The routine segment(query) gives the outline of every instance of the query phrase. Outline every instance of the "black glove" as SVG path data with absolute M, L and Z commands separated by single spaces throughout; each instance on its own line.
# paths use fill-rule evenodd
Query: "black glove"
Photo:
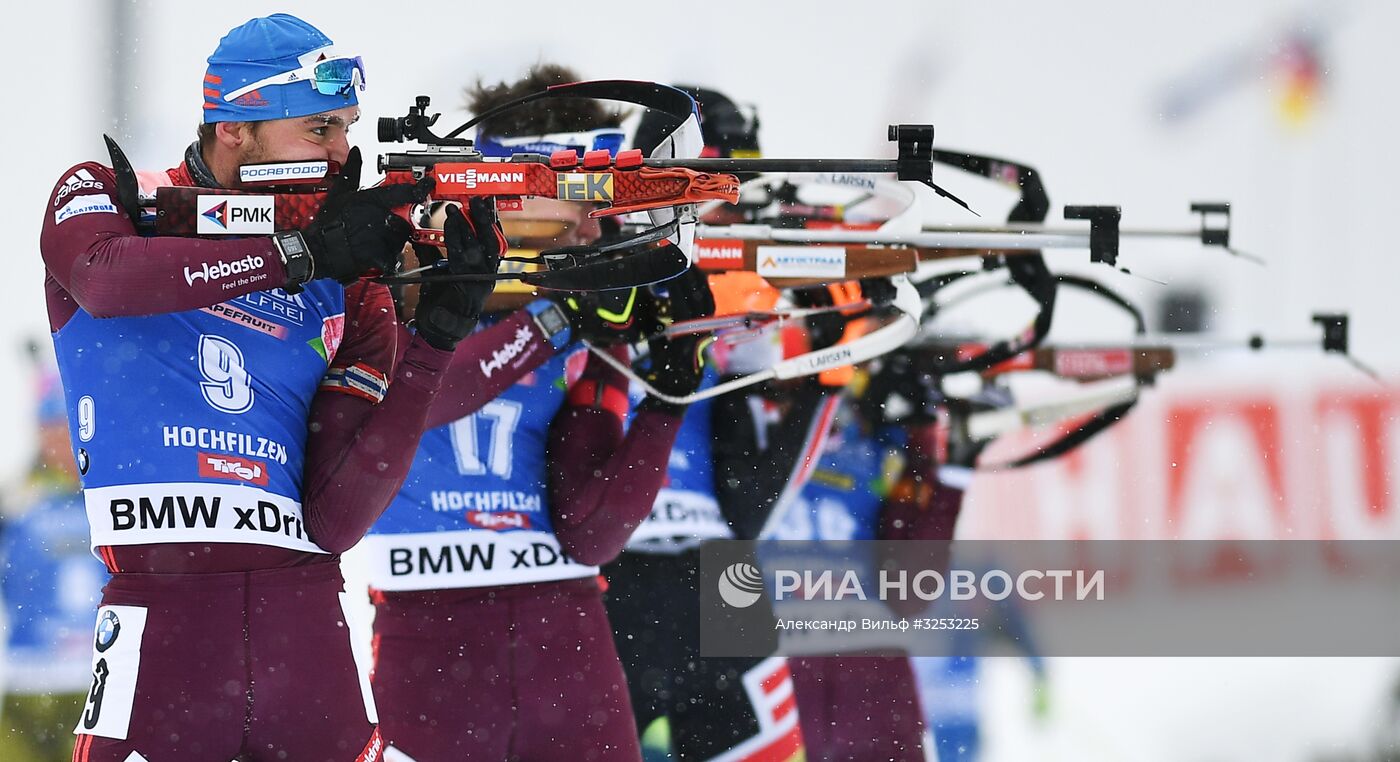
M 809 315 L 805 321 L 808 333 L 810 346 L 813 351 L 833 346 L 845 335 L 847 325 L 853 318 L 837 311 Z M 892 303 L 897 292 L 893 283 L 885 278 L 867 278 L 859 281 L 862 296 L 874 307 L 886 306 Z M 816 286 L 792 290 L 792 300 L 799 308 L 828 307 L 836 304 L 829 286 Z
M 894 283 L 888 278 L 866 278 L 859 280 L 862 296 L 869 301 L 873 307 L 887 306 L 893 303 L 898 292 Z
M 698 389 L 703 377 L 703 350 L 713 340 L 707 336 L 696 334 L 671 339 L 657 338 L 650 341 L 650 369 L 642 376 L 653 389 L 670 396 L 683 397 L 693 393 Z M 693 266 L 685 273 L 663 284 L 666 293 L 656 299 L 657 305 L 656 312 L 669 324 L 713 315 L 715 305 L 706 275 Z M 683 414 L 685 406 L 649 396 L 642 404 L 644 408 L 656 410 L 679 416 Z
M 880 359 L 858 404 L 866 420 L 877 422 L 897 421 L 918 424 L 934 421 L 937 417 L 937 409 L 946 400 L 939 388 L 937 378 L 924 369 L 912 354 L 896 351 L 884 356 Z
M 848 319 L 838 311 L 832 311 L 806 316 L 805 321 L 811 350 L 814 351 L 832 346 L 838 342 L 844 334 Z M 834 300 L 827 286 L 817 286 L 792 290 L 792 300 L 795 305 L 802 308 L 830 307 L 834 305 Z
M 434 281 L 433 274 L 438 273 L 456 275 L 496 273 L 505 245 L 504 237 L 496 220 L 493 198 L 472 198 L 469 203 L 469 219 L 456 204 L 448 206 L 443 230 L 447 249 L 447 266 L 425 273 L 415 313 L 414 328 L 432 347 L 450 351 L 473 330 L 496 281 L 478 280 Z M 420 266 L 432 266 L 442 258 L 438 247 L 422 246 L 416 248 Z
M 974 413 L 1013 407 L 1016 401 L 1008 388 L 994 384 L 986 386 L 971 398 L 948 398 L 942 403 L 947 412 L 949 428 L 947 449 L 945 463 L 949 465 L 960 466 L 972 469 L 976 467 L 980 454 L 994 440 L 990 439 L 975 440 L 971 437 L 968 430 L 970 418 Z
M 968 400 L 960 399 L 950 399 L 945 402 L 948 416 L 949 426 L 946 452 L 944 461 L 946 465 L 958 466 L 975 470 L 979 456 L 992 440 L 988 439 L 981 440 L 973 439 L 968 432 L 969 417 L 974 413 L 987 408 L 974 404 Z
M 649 336 L 660 331 L 662 327 L 657 321 L 653 299 L 637 288 L 591 292 L 574 292 L 550 297 L 558 303 L 568 317 L 575 337 L 597 346 L 608 346 L 637 343 Z
M 651 287 L 656 296 L 653 301 L 655 319 L 663 328 L 675 323 L 714 315 L 716 307 L 707 274 L 693 266 L 680 275 Z
M 334 179 L 322 206 L 311 223 L 302 233 L 314 265 L 313 277 L 333 279 L 347 285 L 370 272 L 392 273 L 405 244 L 413 233 L 409 223 L 391 212 L 394 208 L 424 202 L 433 184 L 430 174 L 415 185 L 402 184 L 359 190 L 361 159 L 358 148 L 352 148 L 339 176 Z

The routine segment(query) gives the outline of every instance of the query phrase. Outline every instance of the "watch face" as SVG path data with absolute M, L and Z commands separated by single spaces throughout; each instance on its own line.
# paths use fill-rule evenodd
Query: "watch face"
M 558 333 L 566 328 L 568 324 L 567 319 L 560 308 L 556 305 L 551 305 L 551 307 L 536 315 L 536 320 L 543 331 L 548 335 L 553 335 Z
M 300 235 L 293 234 L 284 236 L 281 239 L 284 254 L 289 257 L 303 255 L 306 251 Z
M 312 259 L 300 232 L 288 231 L 272 236 L 287 271 L 288 283 L 285 287 L 292 293 L 299 293 L 302 289 L 302 285 L 311 279 L 314 268 Z

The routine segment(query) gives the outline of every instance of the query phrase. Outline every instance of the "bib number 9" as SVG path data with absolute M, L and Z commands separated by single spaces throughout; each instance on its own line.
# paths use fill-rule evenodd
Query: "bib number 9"
M 77 406 L 78 430 L 79 441 L 89 442 L 95 434 L 96 421 L 95 416 L 95 403 L 93 397 L 86 395 L 79 399 Z
M 245 413 L 252 407 L 254 400 L 251 378 L 244 365 L 244 358 L 239 348 L 232 342 L 222 337 L 207 334 L 200 336 L 198 351 L 199 367 L 204 380 L 200 385 L 203 396 L 207 403 L 219 411 L 234 414 Z

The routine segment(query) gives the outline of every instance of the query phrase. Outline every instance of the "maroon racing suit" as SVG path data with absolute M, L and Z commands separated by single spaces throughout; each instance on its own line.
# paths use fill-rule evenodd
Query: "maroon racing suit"
M 897 762 L 921 762 L 926 758 L 922 746 L 924 721 L 917 683 L 907 655 L 900 653 L 874 653 L 855 656 L 812 656 L 788 658 L 807 758 L 812 762 L 835 762 L 839 760 L 889 760 Z M 963 489 L 943 483 L 939 478 L 938 435 L 935 423 L 910 427 L 904 472 L 887 497 L 879 515 L 878 537 L 885 541 L 951 541 L 963 498 Z M 897 542 L 886 543 L 891 555 L 881 567 L 929 569 L 928 545 L 911 546 L 902 560 Z M 926 605 L 918 600 L 901 609 L 899 600 L 888 603 L 899 614 L 913 616 Z M 947 558 L 933 559 L 933 565 L 946 568 Z
M 163 541 L 165 507 L 185 496 L 160 498 L 159 490 L 206 487 L 223 495 L 226 510 L 237 496 L 268 496 L 265 464 L 234 455 L 200 453 L 201 471 L 162 479 L 146 472 L 194 465 L 151 458 L 132 462 L 130 480 L 102 488 L 121 490 L 128 505 L 142 504 L 141 540 L 93 524 L 94 549 L 114 576 L 104 592 L 95 636 L 94 679 L 79 727 L 75 759 L 81 762 L 277 760 L 378 760 L 383 752 L 371 698 L 359 681 L 342 606 L 338 554 L 357 542 L 389 503 L 407 473 L 428 409 L 451 355 L 414 340 L 395 369 L 397 329 L 386 288 L 363 281 L 343 290 L 342 314 L 326 315 L 319 345 L 282 344 L 285 360 L 260 365 L 258 404 L 292 412 L 274 421 L 291 446 L 275 453 L 300 494 L 271 496 L 300 514 L 282 525 L 282 537 L 248 531 L 234 541 L 234 528 L 216 524 L 217 502 L 204 517 L 208 525 Z M 205 353 L 197 327 L 218 319 L 219 332 L 251 345 L 262 336 L 286 336 L 290 322 L 253 314 L 239 297 L 288 299 L 279 289 L 288 280 L 274 245 L 266 236 L 215 240 L 139 236 L 127 212 L 114 203 L 118 181 L 111 168 L 87 162 L 70 169 L 52 191 L 41 238 L 49 319 L 56 345 L 69 340 L 71 327 L 110 332 L 110 340 L 85 351 L 115 367 L 135 363 L 152 385 L 182 383 Z M 135 385 L 112 396 L 148 394 L 144 410 L 125 424 L 127 440 L 183 430 L 189 410 Z M 142 183 L 216 186 L 193 145 L 183 165 Z M 80 470 L 110 455 L 95 446 L 82 401 L 70 400 Z M 238 427 L 252 425 L 229 413 L 216 437 L 201 428 L 199 448 L 254 440 Z M 273 394 L 293 372 L 299 380 L 292 399 Z M 106 509 L 87 495 L 90 522 Z M 332 283 L 316 281 L 317 294 L 341 294 Z M 239 278 L 190 276 L 235 271 Z M 92 374 L 92 355 L 78 368 Z M 146 530 L 147 506 L 157 525 Z
M 615 650 L 596 567 L 616 556 L 634 529 L 650 514 L 680 419 L 662 411 L 641 411 L 625 434 L 626 381 L 598 359 L 556 350 L 525 309 L 464 340 L 428 422 L 438 427 L 426 435 L 404 491 L 365 543 L 375 608 L 373 685 L 385 739 L 396 760 L 637 760 L 641 755 L 622 669 Z M 568 561 L 525 570 L 497 566 L 439 575 L 439 551 L 470 559 L 482 551 L 519 562 L 527 546 L 519 539 Z M 476 425 L 473 442 L 511 447 L 509 462 L 483 454 L 479 477 L 446 462 L 464 446 L 455 433 L 449 448 L 448 433 Z M 444 495 L 523 495 L 524 505 L 438 505 Z M 400 576 L 406 564 L 389 564 L 390 554 L 410 548 L 432 567 Z M 493 435 L 510 405 L 521 411 L 508 442 Z M 551 532 L 497 532 L 482 527 L 549 528 Z M 494 363 L 460 357 L 474 347 L 481 356 L 504 358 Z M 497 350 L 513 336 L 523 337 L 507 354 Z

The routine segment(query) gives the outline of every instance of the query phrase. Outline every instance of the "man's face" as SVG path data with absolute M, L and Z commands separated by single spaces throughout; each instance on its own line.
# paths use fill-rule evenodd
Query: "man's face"
M 348 131 L 360 116 L 360 108 L 356 105 L 309 116 L 259 122 L 240 147 L 239 165 L 268 162 L 329 160 L 344 164 L 349 152 Z
M 602 234 L 597 220 L 587 217 L 595 207 L 590 204 L 546 198 L 531 197 L 523 199 L 521 211 L 503 212 L 499 215 L 503 230 L 512 244 L 525 249 L 537 250 L 594 243 Z
M 498 214 L 503 230 L 512 248 L 532 251 L 595 243 L 602 234 L 598 221 L 587 216 L 596 207 L 590 204 L 535 197 L 522 198 L 522 210 Z M 533 289 L 515 290 L 499 288 L 486 299 L 485 312 L 492 313 L 518 309 L 536 298 Z M 417 284 L 404 286 L 398 300 L 401 319 L 410 319 L 416 309 L 419 293 Z M 426 223 L 429 228 L 441 229 L 445 222 L 445 209 L 437 209 Z M 406 245 L 403 255 L 405 271 L 417 267 L 417 258 L 411 247 Z

